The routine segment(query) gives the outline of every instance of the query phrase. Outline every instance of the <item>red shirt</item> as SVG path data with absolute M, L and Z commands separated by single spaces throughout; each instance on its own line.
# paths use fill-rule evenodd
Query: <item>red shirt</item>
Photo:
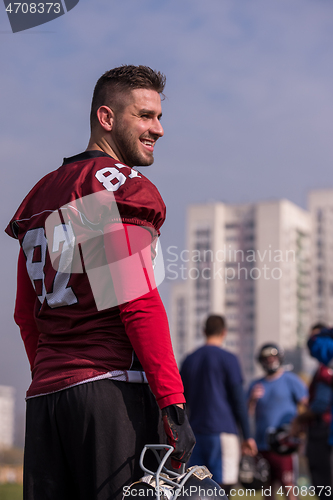
M 138 280 L 134 271 L 131 282 L 126 282 L 126 289 L 119 300 L 118 283 L 115 279 L 114 265 L 118 270 L 117 259 L 130 265 L 133 260 L 132 249 L 137 243 L 137 233 L 131 237 L 131 231 L 126 231 L 126 252 L 120 251 L 122 230 L 113 232 L 112 223 L 130 224 L 141 227 L 145 245 L 150 242 L 153 251 L 159 230 L 165 219 L 165 205 L 156 187 L 140 173 L 118 162 L 102 152 L 89 151 L 66 160 L 60 168 L 41 179 L 24 200 L 5 231 L 11 236 L 19 239 L 22 249 L 19 261 L 15 319 L 20 328 L 32 369 L 32 382 L 27 393 L 28 397 L 57 391 L 114 370 L 125 370 L 131 367 L 134 349 L 145 370 L 150 386 L 161 408 L 170 404 L 184 402 L 182 384 L 173 354 L 166 315 L 156 287 L 150 285 L 139 295 L 131 290 Z M 144 257 L 143 270 L 149 284 L 150 263 Z
M 310 408 L 315 401 L 318 396 L 318 388 L 320 384 L 324 384 L 332 389 L 333 381 L 333 373 L 332 369 L 328 367 L 323 364 L 320 364 L 313 377 L 309 387 L 309 404 Z M 327 405 L 326 410 L 321 413 L 317 415 L 323 421 L 328 424 L 330 424 L 332 419 L 331 408 L 332 404 L 331 399 L 327 400 Z M 326 393 L 324 401 L 325 401 L 326 397 Z

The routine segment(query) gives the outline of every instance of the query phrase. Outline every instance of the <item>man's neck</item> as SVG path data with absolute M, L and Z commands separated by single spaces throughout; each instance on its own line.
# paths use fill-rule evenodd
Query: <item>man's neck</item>
M 221 347 L 221 345 L 223 341 L 225 336 L 223 335 L 215 335 L 208 337 L 206 340 L 206 345 L 212 345 L 216 346 Z
M 284 372 L 283 368 L 281 366 L 277 371 L 271 374 L 267 374 L 265 377 L 265 379 L 271 381 L 277 379 L 282 376 L 282 375 Z
M 97 140 L 93 139 L 95 138 L 90 138 L 86 151 L 93 150 L 103 151 L 104 152 L 116 160 L 121 161 L 121 160 L 117 155 L 110 145 L 108 141 L 103 137 L 101 137 Z

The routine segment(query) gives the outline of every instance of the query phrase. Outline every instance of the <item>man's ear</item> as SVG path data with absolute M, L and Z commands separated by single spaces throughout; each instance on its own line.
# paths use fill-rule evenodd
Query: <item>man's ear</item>
M 110 132 L 112 130 L 114 118 L 114 113 L 112 109 L 104 105 L 97 110 L 97 117 L 99 122 L 102 127 L 106 132 Z

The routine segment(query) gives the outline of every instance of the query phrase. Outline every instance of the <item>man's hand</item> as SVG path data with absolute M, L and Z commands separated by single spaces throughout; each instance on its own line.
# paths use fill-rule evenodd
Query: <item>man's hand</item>
M 250 400 L 252 400 L 256 402 L 259 399 L 263 397 L 265 391 L 263 385 L 259 383 L 257 384 L 255 384 L 251 392 L 250 396 Z
M 311 421 L 315 419 L 316 415 L 309 409 L 304 412 L 298 415 L 291 421 L 290 426 L 290 435 L 294 437 L 297 437 L 302 433 L 306 432 L 308 426 Z
M 166 432 L 169 444 L 174 447 L 174 451 L 171 456 L 171 461 L 172 467 L 179 469 L 182 463 L 186 463 L 189 459 L 193 450 L 195 443 L 195 438 L 187 417 L 185 409 L 177 405 L 171 405 L 162 409 L 162 415 L 165 432 Z
M 254 439 L 252 438 L 248 438 L 248 439 L 243 441 L 241 446 L 242 452 L 242 454 L 253 456 L 257 455 L 258 452 L 256 443 Z
M 254 415 L 258 399 L 262 398 L 264 395 L 265 390 L 262 384 L 259 383 L 254 385 L 251 392 L 249 397 L 248 404 L 249 415 Z

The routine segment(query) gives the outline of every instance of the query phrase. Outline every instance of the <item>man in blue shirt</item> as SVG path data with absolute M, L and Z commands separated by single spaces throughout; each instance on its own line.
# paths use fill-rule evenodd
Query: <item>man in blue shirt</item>
M 258 450 L 270 464 L 272 484 L 277 481 L 284 487 L 295 485 L 295 475 L 297 454 L 281 455 L 271 450 L 267 439 L 269 430 L 273 428 L 277 429 L 285 424 L 290 424 L 297 414 L 297 405 L 301 403 L 306 404 L 307 400 L 307 388 L 300 378 L 293 373 L 284 371 L 282 366 L 283 350 L 274 344 L 265 344 L 259 351 L 258 360 L 265 372 L 265 376 L 252 382 L 249 388 L 249 408 L 250 414 L 254 415 L 256 431 L 255 436 Z M 287 498 L 292 500 L 296 498 L 293 493 L 292 487 Z
M 189 465 L 206 465 L 213 474 L 213 479 L 223 487 L 227 493 L 238 480 L 239 458 L 239 448 L 238 425 L 241 429 L 243 437 L 242 448 L 244 453 L 253 455 L 257 453 L 255 442 L 250 436 L 246 404 L 242 384 L 242 376 L 238 360 L 236 356 L 220 347 L 226 335 L 226 326 L 223 316 L 212 315 L 207 318 L 204 330 L 206 338 L 206 344 L 188 356 L 182 365 L 181 372 L 189 414 L 190 422 L 196 438 L 196 444 Z

